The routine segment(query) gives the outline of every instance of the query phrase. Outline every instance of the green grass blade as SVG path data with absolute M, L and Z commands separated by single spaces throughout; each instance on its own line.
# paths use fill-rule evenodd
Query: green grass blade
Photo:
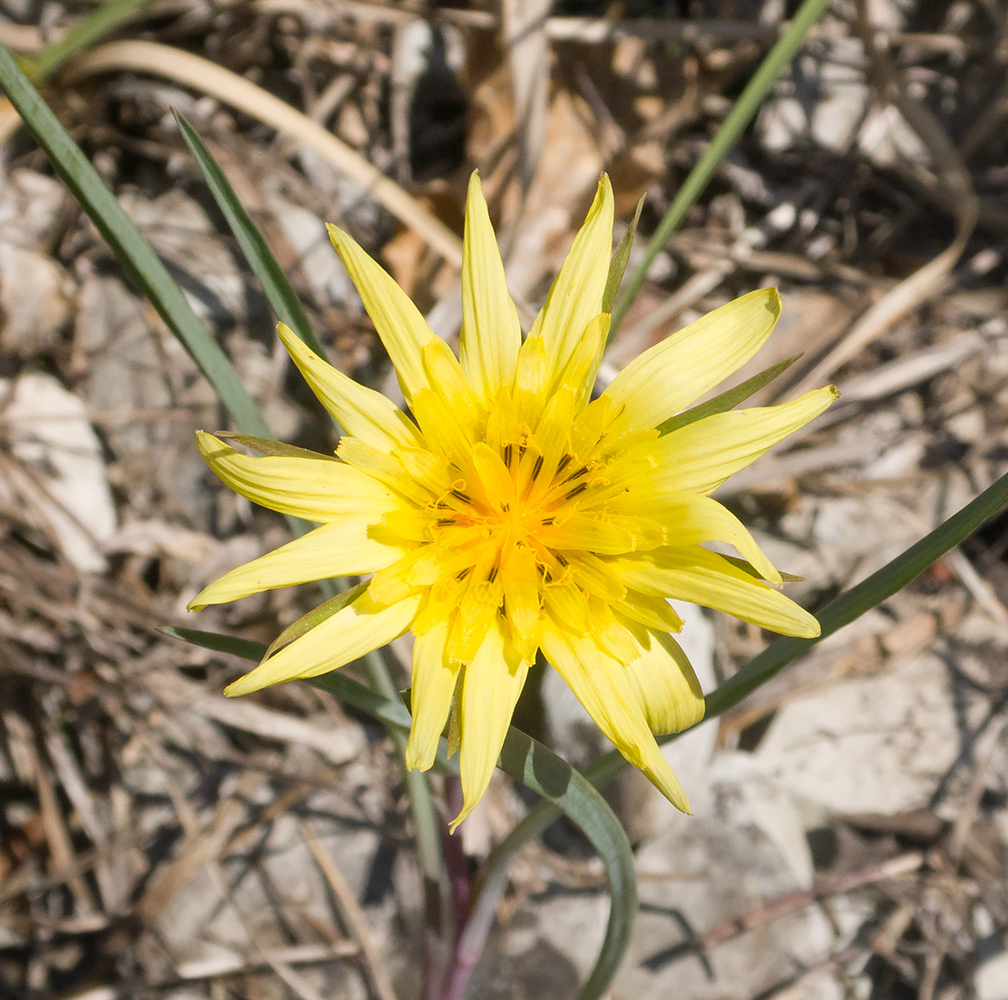
M 737 100 L 705 152 L 690 172 L 648 244 L 643 258 L 629 279 L 613 310 L 610 338 L 614 335 L 645 280 L 648 269 L 702 193 L 718 166 L 755 115 L 771 88 L 798 51 L 808 31 L 824 14 L 831 0 L 804 0 L 782 36 L 767 55 Z
M 605 937 L 593 970 L 579 993 L 580 1000 L 597 1000 L 606 994 L 624 957 L 631 938 L 633 925 L 637 910 L 637 886 L 632 849 L 621 823 L 603 798 L 586 778 L 541 744 L 511 727 L 501 755 L 501 767 L 518 780 L 550 799 L 554 808 L 558 808 L 579 827 L 599 854 L 605 866 L 611 902 Z M 492 873 L 484 883 L 481 894 L 490 888 L 488 899 L 494 900 Z M 474 912 L 481 904 L 477 901 Z
M 764 387 L 785 371 L 803 355 L 799 354 L 778 363 L 753 376 L 731 389 L 705 402 L 691 408 L 664 421 L 657 426 L 658 433 L 663 435 L 703 418 L 729 410 L 745 400 Z
M 0 46 L 0 85 L 60 176 L 113 250 L 120 263 L 186 349 L 217 392 L 239 429 L 265 437 L 273 436 L 226 356 L 195 314 L 185 297 L 145 239 L 4 47 Z
M 176 111 L 175 117 L 184 138 L 193 154 L 216 203 L 224 215 L 247 261 L 259 280 L 278 319 L 291 328 L 316 354 L 325 359 L 325 352 L 314 333 L 296 293 L 269 248 L 262 234 L 241 203 L 223 172 L 197 133 L 182 115 Z
M 612 258 L 603 295 L 601 313 L 611 313 L 627 266 L 646 196 L 642 195 L 638 202 L 633 218 L 626 232 L 620 241 Z
M 76 23 L 62 38 L 48 45 L 33 59 L 27 61 L 27 70 L 34 79 L 43 79 L 49 76 L 71 57 L 105 37 L 133 16 L 133 15 L 150 0 L 108 0 Z

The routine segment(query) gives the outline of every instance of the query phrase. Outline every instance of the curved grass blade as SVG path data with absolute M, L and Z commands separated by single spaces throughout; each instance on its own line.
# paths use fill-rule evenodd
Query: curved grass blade
M 186 142 L 193 154 L 215 201 L 226 219 L 249 265 L 259 280 L 277 318 L 291 328 L 310 349 L 325 360 L 326 356 L 313 331 L 297 295 L 269 248 L 262 234 L 241 203 L 223 172 L 195 130 L 178 111 L 174 111 L 175 118 Z
M 591 782 L 539 742 L 511 726 L 502 750 L 499 765 L 509 775 L 548 800 L 543 803 L 554 816 L 564 814 L 583 831 L 604 862 L 612 901 L 605 939 L 595 966 L 580 994 L 581 1000 L 596 1000 L 607 991 L 629 943 L 638 901 L 632 849 L 622 825 Z M 467 977 L 480 955 L 506 882 L 507 864 L 523 842 L 514 843 L 514 851 L 484 872 L 471 914 L 458 946 L 456 974 Z M 338 670 L 307 681 L 401 732 L 408 732 L 412 719 L 402 700 L 383 697 Z M 267 649 L 263 644 L 209 632 L 171 626 L 161 629 L 166 634 L 213 651 L 230 653 L 258 663 Z M 442 739 L 438 754 L 437 770 L 458 774 L 458 759 L 446 760 L 446 741 Z
M 215 389 L 240 429 L 270 438 L 269 429 L 227 357 L 197 317 L 183 294 L 153 250 L 4 47 L 0 46 L 0 85 L 60 176 L 113 250 L 120 263 L 180 341 Z

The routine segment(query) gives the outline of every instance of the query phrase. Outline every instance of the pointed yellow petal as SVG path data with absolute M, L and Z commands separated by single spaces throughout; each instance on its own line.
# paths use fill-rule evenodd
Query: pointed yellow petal
M 724 557 L 698 546 L 687 549 L 665 549 L 637 557 L 614 557 L 614 567 L 628 587 L 650 594 L 678 599 L 723 611 L 764 628 L 786 635 L 811 638 L 820 635 L 820 626 L 815 618 L 790 599 L 739 568 Z
M 447 623 L 441 622 L 428 632 L 415 638 L 413 651 L 411 705 L 413 719 L 405 754 L 405 763 L 408 768 L 429 769 L 434 762 L 439 741 L 450 711 L 460 665 L 447 659 L 445 655 L 445 643 L 447 635 Z
M 836 388 L 829 386 L 808 393 L 786 404 L 724 412 L 701 419 L 661 437 L 654 446 L 653 453 L 658 465 L 653 481 L 654 492 L 710 493 L 773 446 L 818 416 L 838 398 Z
M 335 523 L 325 525 L 263 556 L 236 568 L 205 588 L 188 605 L 189 610 L 200 610 L 206 606 L 230 601 L 264 591 L 332 577 L 370 574 L 390 564 L 403 555 L 402 549 L 386 545 L 369 536 L 370 518 L 344 518 Z
M 548 384 L 553 385 L 566 365 L 589 322 L 601 313 L 603 296 L 612 252 L 612 236 L 614 209 L 613 193 L 608 178 L 604 173 L 599 181 L 596 197 L 563 265 L 530 332 L 530 336 L 543 335 L 550 366 Z
M 458 414 L 447 406 L 438 393 L 431 389 L 419 389 L 412 402 L 412 409 L 429 448 L 444 457 L 456 463 L 463 462 L 467 468 L 471 467 L 470 457 L 474 443 L 471 432 L 458 420 Z
M 422 442 L 417 428 L 395 404 L 382 394 L 359 384 L 330 365 L 311 350 L 282 322 L 278 327 L 278 333 L 291 358 L 318 399 L 345 432 L 375 447 L 387 450 L 396 447 L 418 447 Z
M 472 424 L 483 416 L 480 403 L 459 362 L 448 345 L 438 337 L 426 343 L 422 351 L 422 360 L 428 383 L 438 394 L 449 409 L 456 414 L 461 423 Z
M 481 441 L 473 447 L 472 460 L 479 477 L 480 483 L 487 500 L 499 510 L 507 512 L 515 505 L 516 501 L 514 482 L 499 453 Z
M 513 642 L 525 658 L 533 660 L 538 642 L 538 626 L 540 611 L 539 588 L 540 581 L 533 550 L 524 544 L 515 544 L 504 550 L 501 572 L 507 618 L 511 627 Z
M 561 634 L 560 628 L 546 626 L 543 631 L 542 648 L 548 660 L 561 675 L 585 709 L 604 734 L 632 764 L 636 767 L 681 811 L 690 812 L 689 803 L 671 767 L 659 748 L 640 703 L 640 695 L 628 677 L 627 668 L 600 650 L 591 638 L 577 638 Z
M 720 542 L 732 545 L 767 580 L 776 584 L 781 583 L 781 576 L 737 517 L 715 500 L 709 497 L 690 494 L 659 494 L 651 496 L 638 496 L 638 491 L 632 491 L 617 498 L 611 506 L 613 510 L 625 511 L 628 519 L 635 515 L 655 521 L 665 527 L 667 544 L 671 547 L 687 547 L 702 543 Z
M 749 360 L 769 337 L 781 311 L 780 297 L 775 289 L 759 289 L 716 309 L 637 357 L 612 381 L 605 394 L 613 400 L 613 413 L 619 413 L 607 430 L 614 436 L 654 426 L 690 405 Z
M 488 786 L 498 759 L 514 709 L 526 678 L 529 666 L 504 639 L 498 620 L 488 631 L 473 660 L 467 665 L 458 704 L 461 743 L 460 754 L 460 773 L 464 802 L 463 808 L 450 825 L 452 832 L 476 805 Z
M 330 237 L 359 293 L 378 334 L 396 370 L 406 401 L 411 401 L 414 394 L 427 383 L 422 364 L 421 350 L 434 336 L 425 320 L 411 300 L 386 271 L 371 258 L 349 235 L 333 225 L 327 226 Z
M 521 337 L 521 331 L 517 311 L 507 289 L 504 269 L 477 173 L 473 172 L 470 179 L 466 207 L 463 254 L 462 287 L 463 318 L 460 339 L 460 360 L 470 383 L 484 405 L 489 406 L 496 398 L 500 387 L 511 389 Z
M 590 399 L 605 349 L 612 318 L 609 314 L 600 314 L 589 322 L 582 335 L 576 342 L 566 367 L 560 379 L 560 384 L 575 389 L 575 410 L 579 412 Z
M 227 687 L 224 693 L 230 696 L 243 695 L 273 684 L 294 679 L 313 677 L 332 671 L 395 639 L 409 628 L 421 598 L 412 596 L 392 605 L 379 605 L 366 590 L 350 604 L 283 648 L 250 672 Z
M 703 718 L 705 710 L 704 696 L 699 682 L 687 657 L 676 641 L 665 633 L 647 633 L 650 643 L 648 649 L 637 643 L 641 655 L 627 665 L 627 676 L 637 695 L 651 731 L 657 735 L 679 732 L 696 724 Z
M 382 484 L 347 464 L 321 455 L 318 460 L 294 457 L 253 457 L 240 453 L 210 434 L 200 431 L 196 436 L 201 454 L 214 473 L 229 487 L 250 500 L 275 511 L 321 522 L 330 522 L 346 517 L 372 515 L 374 523 L 379 521 L 383 513 L 397 508 L 403 502 Z
M 518 422 L 533 428 L 538 422 L 546 402 L 546 394 L 549 382 L 550 370 L 546 346 L 543 336 L 530 334 L 521 345 L 516 364 L 514 396 L 514 405 Z

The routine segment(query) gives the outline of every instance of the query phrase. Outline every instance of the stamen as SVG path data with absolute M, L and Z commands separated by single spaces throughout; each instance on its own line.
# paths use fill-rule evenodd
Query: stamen
M 488 582 L 492 584 L 496 579 L 499 571 L 496 564 L 491 567 L 488 576 Z
M 544 518 L 541 522 L 542 526 L 550 526 L 554 524 L 555 518 L 551 516 L 550 517 Z
M 467 504 L 471 503 L 471 498 L 465 493 L 460 490 L 456 489 L 452 489 L 451 492 L 452 495 L 462 502 Z
M 437 519 L 436 524 L 442 527 L 452 525 L 456 523 L 454 517 L 446 517 Z
M 563 456 L 557 468 L 557 473 L 562 472 L 570 462 L 573 456 L 569 452 Z
M 543 455 L 539 455 L 537 458 L 533 468 L 531 476 L 532 480 L 535 480 L 542 468 L 544 463 Z
M 560 553 L 555 553 L 555 557 L 562 567 L 566 568 L 569 564 L 568 560 Z
M 587 490 L 587 483 L 581 483 L 567 494 L 567 499 L 571 499 L 581 493 Z
M 506 467 L 510 467 L 511 463 L 513 446 L 510 443 L 505 446 L 503 454 L 503 461 Z

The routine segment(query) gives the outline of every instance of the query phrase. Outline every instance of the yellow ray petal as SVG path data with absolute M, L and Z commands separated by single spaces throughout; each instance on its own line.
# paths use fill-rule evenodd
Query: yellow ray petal
M 434 336 L 425 320 L 409 297 L 383 268 L 379 265 L 346 233 L 330 224 L 327 228 L 331 239 L 359 293 L 378 334 L 395 368 L 405 397 L 409 402 L 418 390 L 427 384 L 420 351 Z
M 386 450 L 396 447 L 417 447 L 422 444 L 418 429 L 396 405 L 382 394 L 359 384 L 330 365 L 311 350 L 282 322 L 278 327 L 278 333 L 291 358 L 302 374 L 312 391 L 345 432 L 372 446 Z
M 678 599 L 724 611 L 743 620 L 782 634 L 810 638 L 821 634 L 817 620 L 793 601 L 736 566 L 727 559 L 698 546 L 687 549 L 666 549 L 640 556 L 615 557 L 612 563 L 626 585 L 645 593 Z
M 608 429 L 615 439 L 626 433 L 652 427 L 690 405 L 749 360 L 769 337 L 780 313 L 780 297 L 775 289 L 760 289 L 740 297 L 713 311 L 640 355 L 628 364 L 612 382 L 604 394 L 613 400 L 613 412 L 618 414 Z
M 533 550 L 524 544 L 515 544 L 506 548 L 503 555 L 501 574 L 507 617 L 511 627 L 513 642 L 526 659 L 533 660 L 538 642 L 538 624 L 540 612 L 539 586 L 540 581 Z
M 421 598 L 412 596 L 392 605 L 382 605 L 375 602 L 366 589 L 351 603 L 285 647 L 225 689 L 225 694 L 231 696 L 243 695 L 273 684 L 294 679 L 312 677 L 332 671 L 395 639 L 409 628 Z
M 650 643 L 647 648 L 637 643 L 640 653 L 639 657 L 626 665 L 627 676 L 637 695 L 651 731 L 657 735 L 679 732 L 698 723 L 704 717 L 705 707 L 704 696 L 699 682 L 687 657 L 677 642 L 666 634 L 649 632 Z
M 386 545 L 369 536 L 370 518 L 344 518 L 335 523 L 325 525 L 261 557 L 235 568 L 200 592 L 188 605 L 189 610 L 200 610 L 208 605 L 226 602 L 268 590 L 332 577 L 370 574 L 386 566 L 402 556 L 402 549 Z
M 543 631 L 542 646 L 545 656 L 563 678 L 605 736 L 615 745 L 631 764 L 635 766 L 681 811 L 690 812 L 688 800 L 671 767 L 659 748 L 640 703 L 640 695 L 631 682 L 624 666 L 606 654 L 589 638 L 578 639 L 562 634 L 560 629 L 546 626 Z
M 481 441 L 473 447 L 472 458 L 484 494 L 489 502 L 502 512 L 506 512 L 513 508 L 516 502 L 514 482 L 498 451 L 494 450 Z
M 818 416 L 838 398 L 836 388 L 829 386 L 808 393 L 786 404 L 729 411 L 698 420 L 659 438 L 652 452 L 659 465 L 652 481 L 655 492 L 709 493 L 725 482 L 731 475 L 746 467 L 770 448 Z
M 428 383 L 438 394 L 446 405 L 462 423 L 470 425 L 481 419 L 484 414 L 477 396 L 467 379 L 465 372 L 449 346 L 439 338 L 435 338 L 423 346 L 422 359 Z
M 408 768 L 430 769 L 434 761 L 440 737 L 448 717 L 461 664 L 448 660 L 445 655 L 445 643 L 447 635 L 447 622 L 440 622 L 428 632 L 416 637 L 413 650 L 411 703 L 412 723 L 405 753 L 405 763 Z
M 631 491 L 617 498 L 611 505 L 612 509 L 626 512 L 628 519 L 634 515 L 659 523 L 666 528 L 666 544 L 671 547 L 687 547 L 702 543 L 720 542 L 732 545 L 767 580 L 776 584 L 781 583 L 781 576 L 737 517 L 715 500 L 709 497 L 690 494 L 674 494 L 640 495 L 641 491 Z
M 603 173 L 592 206 L 530 331 L 530 336 L 543 335 L 550 367 L 549 385 L 553 385 L 569 360 L 588 323 L 601 313 L 602 301 L 612 250 L 614 202 L 609 178 Z
M 589 322 L 582 335 L 576 342 L 566 367 L 560 379 L 560 384 L 575 389 L 575 410 L 580 411 L 589 400 L 598 374 L 606 344 L 611 323 L 611 317 L 607 314 L 600 314 Z
M 321 522 L 333 521 L 350 516 L 372 516 L 376 523 L 384 512 L 395 509 L 403 502 L 382 484 L 347 464 L 321 456 L 318 460 L 298 457 L 252 457 L 241 453 L 206 432 L 199 431 L 196 435 L 198 448 L 213 472 L 232 489 L 252 501 L 275 511 Z
M 517 311 L 507 289 L 503 264 L 480 185 L 478 173 L 474 171 L 470 179 L 466 207 L 463 253 L 462 286 L 463 319 L 460 340 L 460 359 L 469 382 L 487 408 L 496 398 L 500 387 L 511 389 L 521 337 L 521 331 Z
M 466 667 L 458 708 L 461 744 L 460 753 L 460 775 L 465 805 L 449 826 L 452 832 L 477 804 L 490 782 L 513 712 L 527 675 L 529 663 L 521 659 L 511 645 L 505 642 L 498 620 L 488 631 L 474 658 Z

